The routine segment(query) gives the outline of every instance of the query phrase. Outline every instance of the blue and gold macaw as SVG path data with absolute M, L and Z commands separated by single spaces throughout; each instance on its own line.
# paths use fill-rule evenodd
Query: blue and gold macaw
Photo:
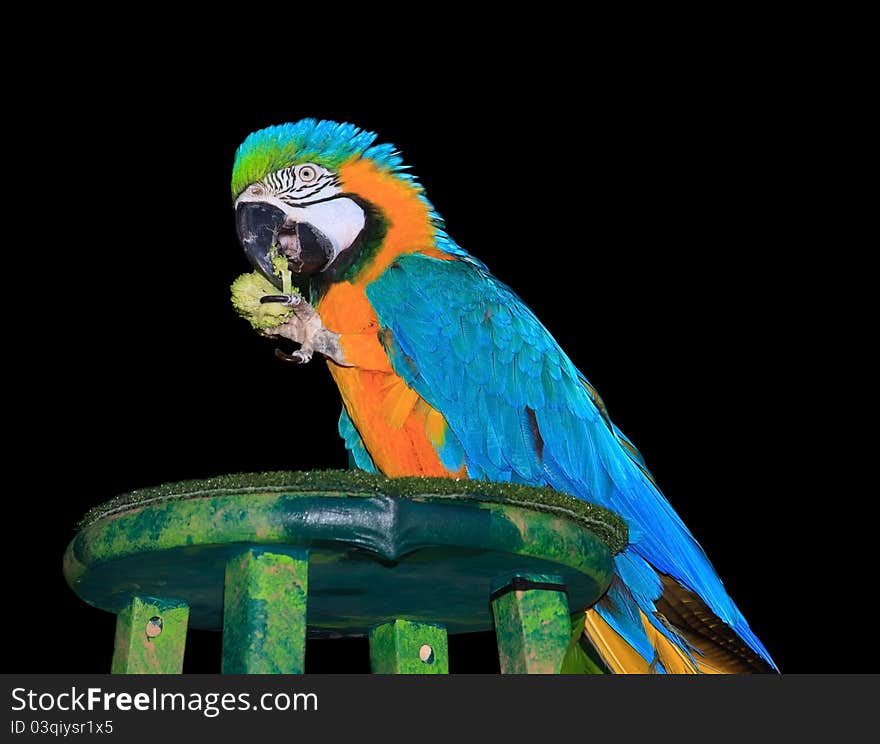
M 444 476 L 548 486 L 607 507 L 623 516 L 629 525 L 630 545 L 616 557 L 615 579 L 605 596 L 585 614 L 584 633 L 607 668 L 614 673 L 772 672 L 775 664 L 727 593 L 703 550 L 660 491 L 637 449 L 611 421 L 600 396 L 520 298 L 452 240 L 422 189 L 391 145 L 375 144 L 376 135 L 347 124 L 307 119 L 251 133 L 237 151 L 231 183 L 240 240 L 251 261 L 280 291 L 282 284 L 273 262 L 282 256 L 300 292 L 280 295 L 294 313 L 284 323 L 264 332 L 299 342 L 300 349 L 284 358 L 303 364 L 316 352 L 324 356 L 343 399 L 339 430 L 358 467 L 392 476 Z

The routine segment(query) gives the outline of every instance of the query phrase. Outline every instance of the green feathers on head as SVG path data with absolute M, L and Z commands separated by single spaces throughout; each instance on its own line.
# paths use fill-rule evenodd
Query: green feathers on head
M 398 170 L 402 165 L 402 160 L 392 145 L 371 146 L 378 135 L 349 124 L 324 120 L 304 119 L 297 122 L 268 127 L 250 134 L 237 150 L 232 175 L 232 199 L 236 199 L 247 186 L 263 178 L 270 173 L 299 162 L 314 162 L 334 170 L 345 162 L 361 157 L 369 158 L 381 167 L 391 170 Z

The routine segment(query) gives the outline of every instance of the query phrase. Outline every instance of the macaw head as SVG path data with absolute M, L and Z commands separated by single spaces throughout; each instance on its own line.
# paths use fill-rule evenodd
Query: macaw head
M 421 240 L 430 241 L 438 220 L 413 177 L 403 171 L 402 160 L 392 145 L 374 145 L 376 135 L 349 124 L 305 119 L 295 123 L 269 127 L 249 135 L 237 150 L 233 171 L 232 190 L 239 238 L 250 263 L 279 289 L 282 282 L 275 268 L 278 258 L 284 259 L 294 278 L 321 277 L 336 281 L 344 272 L 363 265 L 366 253 L 375 253 L 391 223 L 415 222 L 423 226 Z M 406 205 L 406 216 L 392 214 Z

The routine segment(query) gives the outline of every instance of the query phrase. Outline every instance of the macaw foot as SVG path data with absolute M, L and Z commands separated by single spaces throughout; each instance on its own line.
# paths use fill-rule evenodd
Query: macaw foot
M 284 323 L 274 328 L 264 331 L 265 335 L 283 337 L 300 344 L 300 348 L 289 355 L 276 348 L 276 356 L 285 361 L 297 364 L 308 363 L 316 352 L 325 356 L 341 366 L 350 366 L 345 361 L 340 342 L 340 335 L 326 328 L 317 312 L 304 298 L 296 294 L 272 295 L 261 298 L 261 303 L 276 302 L 292 308 L 294 314 Z

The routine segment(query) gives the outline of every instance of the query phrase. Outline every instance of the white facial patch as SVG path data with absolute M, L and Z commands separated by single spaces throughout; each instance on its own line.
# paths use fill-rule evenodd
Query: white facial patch
M 282 201 L 292 205 L 300 205 L 320 199 L 324 199 L 341 192 L 337 174 L 319 165 L 312 163 L 303 163 L 268 174 L 263 180 L 262 185 L 272 194 Z
M 346 197 L 337 197 L 303 207 L 289 207 L 285 205 L 280 206 L 293 220 L 310 224 L 330 240 L 333 248 L 333 254 L 325 269 L 332 264 L 341 252 L 351 247 L 366 224 L 366 217 L 362 208 L 354 201 Z

